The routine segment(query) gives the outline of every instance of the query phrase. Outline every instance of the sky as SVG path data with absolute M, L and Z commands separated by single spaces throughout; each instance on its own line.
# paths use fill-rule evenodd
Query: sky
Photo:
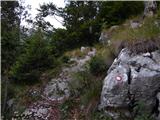
M 23 4 L 27 5 L 31 5 L 31 11 L 30 11 L 32 18 L 34 18 L 38 12 L 36 9 L 39 8 L 40 3 L 42 6 L 43 3 L 47 3 L 51 2 L 57 6 L 58 7 L 64 7 L 65 5 L 64 0 L 25 0 L 25 3 Z M 60 22 L 58 22 L 59 21 L 63 21 L 64 20 L 60 17 L 56 16 L 56 18 L 56 19 L 55 18 L 53 17 L 47 16 L 49 17 L 45 18 L 45 20 L 50 22 L 55 28 L 64 28 Z M 27 23 L 23 21 L 22 20 L 22 25 L 28 26 L 27 25 Z M 58 20 L 57 22 L 57 19 L 56 21 L 57 18 Z

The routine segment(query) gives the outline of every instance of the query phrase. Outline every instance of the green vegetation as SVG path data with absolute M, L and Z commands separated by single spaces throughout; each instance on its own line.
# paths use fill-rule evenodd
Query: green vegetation
M 20 41 L 19 37 L 20 29 L 20 24 L 17 22 L 20 20 L 18 16 L 19 16 L 19 12 L 14 10 L 17 9 L 20 7 L 20 6 L 18 2 L 16 1 L 9 2 L 3 1 L 2 3 L 1 1 L 1 6 L 3 6 L 1 10 L 2 14 L 1 17 L 1 28 L 4 30 L 1 30 L 2 34 L 1 32 L 2 38 L 1 42 L 2 48 L 2 61 L 1 59 L 2 65 L 2 73 L 5 74 L 7 73 L 10 68 L 16 60 L 16 58 L 20 53 Z
M 157 37 L 160 35 L 160 29 L 157 24 L 159 23 L 155 24 L 155 22 L 156 18 L 152 17 L 154 18 L 145 18 L 143 22 L 141 27 L 134 29 L 128 26 L 126 27 L 122 27 L 117 30 L 112 36 L 113 36 L 112 39 L 113 40 L 124 40 L 128 42 L 131 42 L 141 40 L 145 40 Z M 157 21 L 158 23 L 158 18 Z
M 95 111 L 96 112 L 92 113 L 93 115 L 92 116 L 92 120 L 111 120 L 113 119 L 105 115 L 103 111 L 97 111 L 99 110 Z
M 155 50 L 160 48 L 160 44 L 159 39 L 160 34 L 159 19 L 156 17 L 152 17 L 150 18 L 145 18 L 142 24 L 142 26 L 134 29 L 128 26 L 124 27 L 125 26 L 120 26 L 118 30 L 113 33 L 111 40 L 114 44 L 115 43 L 120 41 L 126 44 L 124 46 L 128 47 L 132 52 L 137 53 L 151 51 Z
M 117 25 L 122 23 L 128 18 L 132 16 L 135 16 L 143 12 L 144 8 L 144 4 L 143 2 L 139 2 L 133 1 L 135 2 L 127 1 L 128 2 L 124 1 L 114 2 L 115 1 L 111 1 L 107 2 L 102 2 L 100 12 L 101 10 L 100 14 L 100 18 L 101 17 L 104 23 L 103 26 L 104 24 L 103 28 L 110 27 L 113 25 Z
M 97 51 L 98 51 L 97 55 L 91 59 L 91 61 L 89 63 L 89 69 L 92 75 L 99 76 L 99 75 L 102 76 L 106 74 L 108 69 L 111 65 L 115 57 L 114 53 L 113 52 L 110 48 L 110 47 L 106 45 L 106 47 L 100 46 L 97 47 Z
M 82 71 L 77 72 L 72 75 L 73 77 L 71 81 L 70 82 L 71 97 L 76 98 L 74 99 L 79 98 L 79 105 L 84 106 L 85 106 L 85 112 L 80 114 L 85 115 L 85 119 L 90 119 L 97 108 L 97 106 L 100 96 L 102 86 L 103 78 L 106 73 L 101 71 L 103 69 L 104 71 L 104 66 L 106 66 L 104 62 L 102 61 L 103 66 L 99 67 L 97 68 L 92 66 L 101 65 L 101 61 L 99 61 L 103 59 L 95 57 L 87 64 L 86 65 L 85 69 Z M 95 59 L 97 59 L 96 63 L 93 63 Z M 98 117 L 98 116 L 99 115 L 95 116 Z M 105 70 L 106 72 L 106 67 Z M 101 74 L 99 73 L 102 72 Z
M 72 74 L 72 80 L 71 80 L 69 85 L 70 87 L 71 97 L 74 99 L 79 99 L 79 104 L 80 106 L 84 106 L 84 111 L 79 114 L 82 114 L 80 115 L 86 117 L 82 119 L 91 119 L 96 120 L 100 119 L 105 120 L 111 120 L 99 111 L 97 109 L 98 102 L 99 100 L 102 87 L 102 83 L 105 75 L 107 74 L 107 70 L 111 64 L 114 58 L 112 51 L 111 51 L 105 47 L 104 47 L 101 45 L 97 45 L 96 47 L 97 51 L 98 51 L 96 56 L 92 58 L 91 59 L 85 66 L 84 70 L 82 71 L 76 72 Z
M 23 10 L 18 8 L 24 8 L 17 2 L 19 1 L 12 1 L 10 2 L 4 1 L 2 2 L 1 3 L 1 42 L 1 64 L 1 84 L 2 88 L 1 97 L 1 111 L 4 118 L 9 119 L 10 117 L 11 110 L 8 108 L 7 107 L 7 100 L 10 98 L 14 97 L 14 95 L 11 88 L 12 88 L 12 85 L 10 84 L 9 73 L 11 66 L 15 63 L 16 59 L 16 58 L 21 52 L 21 46 L 19 37 L 20 29 L 20 17 L 19 19 L 20 11 L 18 10 Z M 17 8 L 17 12 L 16 10 Z
M 67 119 L 71 119 L 69 118 L 74 116 L 70 116 L 72 115 L 71 112 L 75 107 L 77 107 L 78 104 L 77 103 L 74 99 L 71 98 L 67 100 L 61 105 L 60 106 L 62 116 L 61 114 L 61 120 Z
M 105 64 L 105 60 L 104 62 L 103 59 L 99 57 L 96 56 L 92 58 L 89 64 L 90 68 L 89 68 L 91 72 L 93 75 L 97 75 L 101 74 L 106 73 L 107 69 Z
M 47 46 L 47 42 L 44 38 L 41 32 L 39 31 L 32 36 L 31 36 L 26 45 L 24 52 L 18 59 L 14 66 L 12 67 L 11 72 L 11 77 L 12 75 L 16 83 L 27 84 L 32 84 L 38 82 L 39 79 L 42 72 L 43 72 L 47 69 L 53 67 L 54 63 L 54 58 L 51 54 L 49 47 Z
M 62 17 L 64 20 L 64 25 L 67 29 L 54 29 L 51 39 L 52 49 L 53 47 L 53 53 L 57 55 L 57 56 L 63 54 L 63 52 L 72 49 L 83 46 L 89 46 L 93 45 L 98 42 L 98 40 L 101 30 L 101 28 L 108 28 L 113 25 L 121 24 L 123 22 L 128 18 L 139 14 L 144 11 L 144 7 L 143 2 L 126 2 L 122 1 L 118 2 L 113 1 L 113 2 L 107 1 L 109 2 L 95 1 L 84 2 L 82 1 L 72 1 L 67 3 L 66 2 L 65 8 L 61 9 L 56 7 L 51 3 L 41 5 L 39 11 L 39 16 L 42 20 L 43 19 L 49 15 L 53 16 L 56 15 Z
M 87 52 L 88 51 L 82 52 L 81 52 L 79 48 L 77 49 L 73 49 L 75 50 L 65 52 L 65 55 L 73 58 L 74 57 L 81 58 L 85 56 Z
M 68 63 L 70 58 L 67 56 L 64 55 L 61 57 L 61 61 L 64 63 Z
M 136 103 L 138 104 L 133 108 L 135 109 L 133 109 L 136 114 L 135 120 L 154 120 L 153 116 L 151 116 L 151 115 L 147 110 L 145 106 L 145 103 L 143 101 L 140 101 Z
M 88 88 L 90 84 L 92 79 L 91 78 L 90 79 L 91 75 L 88 71 L 82 71 L 74 73 L 73 74 L 73 79 L 71 80 L 69 85 L 70 85 L 71 94 L 74 96 L 79 96 L 80 94 L 85 92 L 85 89 L 83 88 Z

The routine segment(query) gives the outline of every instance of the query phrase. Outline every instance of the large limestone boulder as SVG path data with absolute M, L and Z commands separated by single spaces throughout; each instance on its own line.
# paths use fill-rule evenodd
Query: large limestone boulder
M 133 111 L 134 108 L 138 102 L 146 103 L 145 104 L 145 110 L 150 113 L 152 112 L 156 112 L 157 109 L 158 111 L 157 100 L 156 96 L 160 88 L 160 50 L 155 51 L 155 52 L 139 54 L 140 55 L 133 55 L 127 48 L 123 49 L 119 55 L 115 60 L 112 65 L 108 71 L 108 74 L 105 79 L 103 85 L 103 87 L 101 95 L 101 103 L 99 106 L 100 109 L 104 109 L 106 114 L 107 114 L 118 120 L 127 120 L 131 118 L 135 115 Z

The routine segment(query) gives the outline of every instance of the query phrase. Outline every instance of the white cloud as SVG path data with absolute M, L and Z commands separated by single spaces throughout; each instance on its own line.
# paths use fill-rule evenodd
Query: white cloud
M 58 7 L 62 7 L 62 9 L 65 5 L 64 0 L 25 0 L 25 5 L 31 5 L 31 14 L 32 18 L 34 18 L 38 12 L 36 9 L 40 7 L 38 6 L 44 4 L 42 3 L 47 3 L 51 2 L 57 6 Z M 60 22 L 57 22 L 59 21 L 63 21 L 63 18 L 57 16 L 56 18 L 56 19 L 54 17 L 47 16 L 49 17 L 45 18 L 45 20 L 50 22 L 55 28 L 64 28 Z M 22 22 L 23 25 L 27 25 L 27 23 L 23 21 Z M 58 21 L 57 20 L 55 20 L 58 19 Z

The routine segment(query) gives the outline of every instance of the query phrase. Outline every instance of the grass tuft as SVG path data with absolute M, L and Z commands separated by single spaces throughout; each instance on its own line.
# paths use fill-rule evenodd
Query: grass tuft
M 159 19 L 155 17 L 151 17 L 149 18 L 145 18 L 141 27 L 133 29 L 133 28 L 126 26 L 127 27 L 123 26 L 119 27 L 116 32 L 114 32 L 111 38 L 112 43 L 115 48 L 118 46 L 119 47 L 123 46 L 128 48 L 134 53 L 139 54 L 137 53 L 151 52 L 160 48 L 160 26 Z M 118 42 L 123 43 L 121 46 L 116 45 L 114 45 L 118 43 Z

